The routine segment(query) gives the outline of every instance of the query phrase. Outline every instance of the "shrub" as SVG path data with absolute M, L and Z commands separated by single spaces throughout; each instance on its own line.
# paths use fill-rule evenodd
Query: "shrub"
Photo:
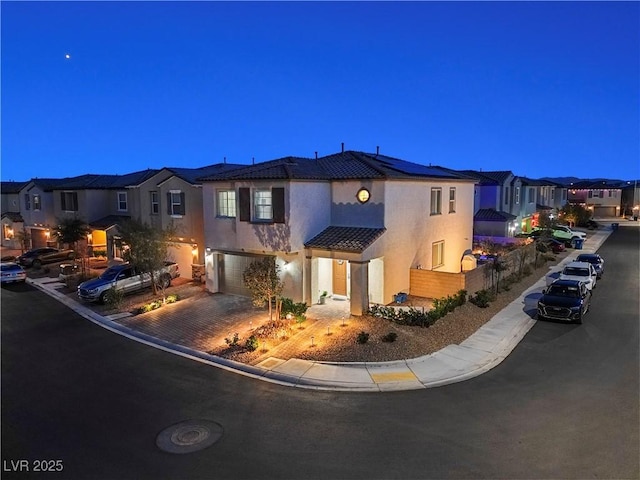
M 365 344 L 368 342 L 370 334 L 364 331 L 360 331 L 362 332 L 358 333 L 356 341 L 360 344 Z
M 239 343 L 239 335 L 236 331 L 231 339 L 230 338 L 226 338 L 224 339 L 226 344 L 229 346 L 234 347 L 238 345 Z
M 308 308 L 307 304 L 303 302 L 299 303 L 294 303 L 292 299 L 288 298 L 282 298 L 281 303 L 280 318 L 286 318 L 288 314 L 290 314 L 295 317 L 304 316 Z
M 390 332 L 388 333 L 382 337 L 382 341 L 385 342 L 389 342 L 387 343 L 394 342 L 397 338 L 397 333 L 393 332 Z
M 495 297 L 492 293 L 485 289 L 476 292 L 476 296 L 470 296 L 469 301 L 475 305 L 481 308 L 487 308 L 492 300 L 493 301 Z
M 255 335 L 251 335 L 246 341 L 245 343 L 245 347 L 248 351 L 252 352 L 256 350 L 258 348 L 259 344 L 258 338 Z
M 103 250 L 95 249 L 97 250 L 93 250 L 93 256 L 96 257 L 106 257 L 107 255 L 107 250 Z
M 524 266 L 522 270 L 522 274 L 525 276 L 531 275 L 533 270 L 532 269 L 531 265 L 528 265 L 528 264 Z
M 179 300 L 179 296 L 176 294 L 171 294 L 166 297 L 165 302 L 168 304 L 177 302 Z
M 111 286 L 107 291 L 105 295 L 105 303 L 113 308 L 118 308 L 121 306 L 124 299 L 124 291 L 115 288 L 115 286 Z

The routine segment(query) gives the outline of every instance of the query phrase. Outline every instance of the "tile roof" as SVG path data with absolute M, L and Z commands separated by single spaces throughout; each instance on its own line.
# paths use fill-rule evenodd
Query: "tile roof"
M 383 155 L 378 155 L 352 151 L 346 151 L 314 159 L 299 157 L 286 157 L 240 168 L 230 172 L 201 178 L 205 181 L 226 180 L 295 180 L 322 180 L 327 181 L 357 179 L 404 179 L 429 178 L 468 179 L 445 168 L 434 166 L 427 166 Z
M 479 184 L 482 185 L 501 185 L 508 179 L 510 175 L 513 176 L 513 173 L 510 171 L 489 171 L 467 170 L 461 170 L 460 173 L 467 175 L 480 181 Z
M 13 222 L 24 222 L 23 218 L 20 213 L 16 212 L 6 212 L 2 213 L 1 218 L 8 218 Z
M 109 228 L 117 225 L 123 222 L 123 221 L 130 220 L 131 216 L 113 215 L 108 215 L 102 218 L 89 222 L 89 226 L 99 229 L 105 230 Z
M 497 211 L 493 209 L 479 209 L 477 213 L 474 216 L 474 221 L 487 221 L 504 222 L 512 220 L 516 218 L 516 216 L 504 211 Z
M 14 194 L 19 193 L 22 188 L 30 182 L 1 181 L 0 184 L 0 193 L 5 194 Z
M 245 167 L 248 165 L 238 164 L 219 163 L 211 165 L 197 168 L 167 167 L 167 169 L 175 174 L 175 175 L 192 184 L 196 184 L 200 183 L 200 179 L 204 177 L 225 173 L 240 168 Z
M 330 226 L 304 244 L 306 248 L 314 248 L 339 251 L 361 253 L 386 231 L 386 228 L 347 227 Z

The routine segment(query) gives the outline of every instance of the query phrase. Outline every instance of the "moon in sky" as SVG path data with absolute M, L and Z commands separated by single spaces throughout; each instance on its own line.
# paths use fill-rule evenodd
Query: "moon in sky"
M 68 59 L 70 59 L 71 55 L 70 57 L 70 54 L 65 54 L 65 58 Z

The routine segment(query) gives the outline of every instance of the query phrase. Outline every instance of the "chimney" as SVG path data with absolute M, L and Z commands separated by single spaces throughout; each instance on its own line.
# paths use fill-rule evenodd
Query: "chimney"
M 318 153 L 319 152 L 315 151 L 315 158 L 317 161 L 318 157 Z
M 379 146 L 376 146 L 376 156 L 380 155 L 379 154 Z
M 341 147 L 342 150 L 342 153 L 344 153 L 344 142 L 342 142 L 341 145 L 342 149 Z
M 255 165 L 255 157 L 252 157 L 252 165 Z
M 226 157 L 227 156 L 223 157 L 223 163 L 226 164 Z

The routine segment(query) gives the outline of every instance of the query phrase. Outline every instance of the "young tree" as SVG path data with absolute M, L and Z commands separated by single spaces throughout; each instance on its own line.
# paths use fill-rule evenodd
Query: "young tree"
M 71 218 L 66 218 L 58 219 L 58 223 L 56 227 L 53 228 L 53 235 L 57 238 L 59 242 L 68 244 L 77 254 L 77 243 L 81 240 L 87 237 L 87 235 L 91 232 L 91 228 L 82 219 L 75 217 Z M 81 255 L 82 258 L 85 255 Z
M 272 299 L 281 295 L 283 288 L 283 284 L 279 278 L 279 270 L 274 257 L 266 257 L 263 259 L 252 262 L 243 273 L 243 280 L 246 287 L 252 292 L 253 305 L 263 307 L 267 302 L 269 311 L 269 319 L 272 320 Z
M 20 244 L 21 248 L 21 253 L 23 253 L 24 254 L 26 250 L 28 250 L 31 243 L 31 235 L 27 229 L 25 228 L 24 228 L 16 233 L 16 237 Z
M 159 272 L 164 266 L 167 255 L 168 247 L 172 244 L 171 239 L 176 232 L 172 225 L 163 230 L 136 219 L 131 219 L 119 225 L 119 235 L 123 244 L 128 246 L 124 253 L 124 258 L 135 266 L 140 275 L 150 274 L 152 283 L 153 295 L 158 294 L 158 286 L 162 288 L 163 299 L 165 284 L 159 280 Z

